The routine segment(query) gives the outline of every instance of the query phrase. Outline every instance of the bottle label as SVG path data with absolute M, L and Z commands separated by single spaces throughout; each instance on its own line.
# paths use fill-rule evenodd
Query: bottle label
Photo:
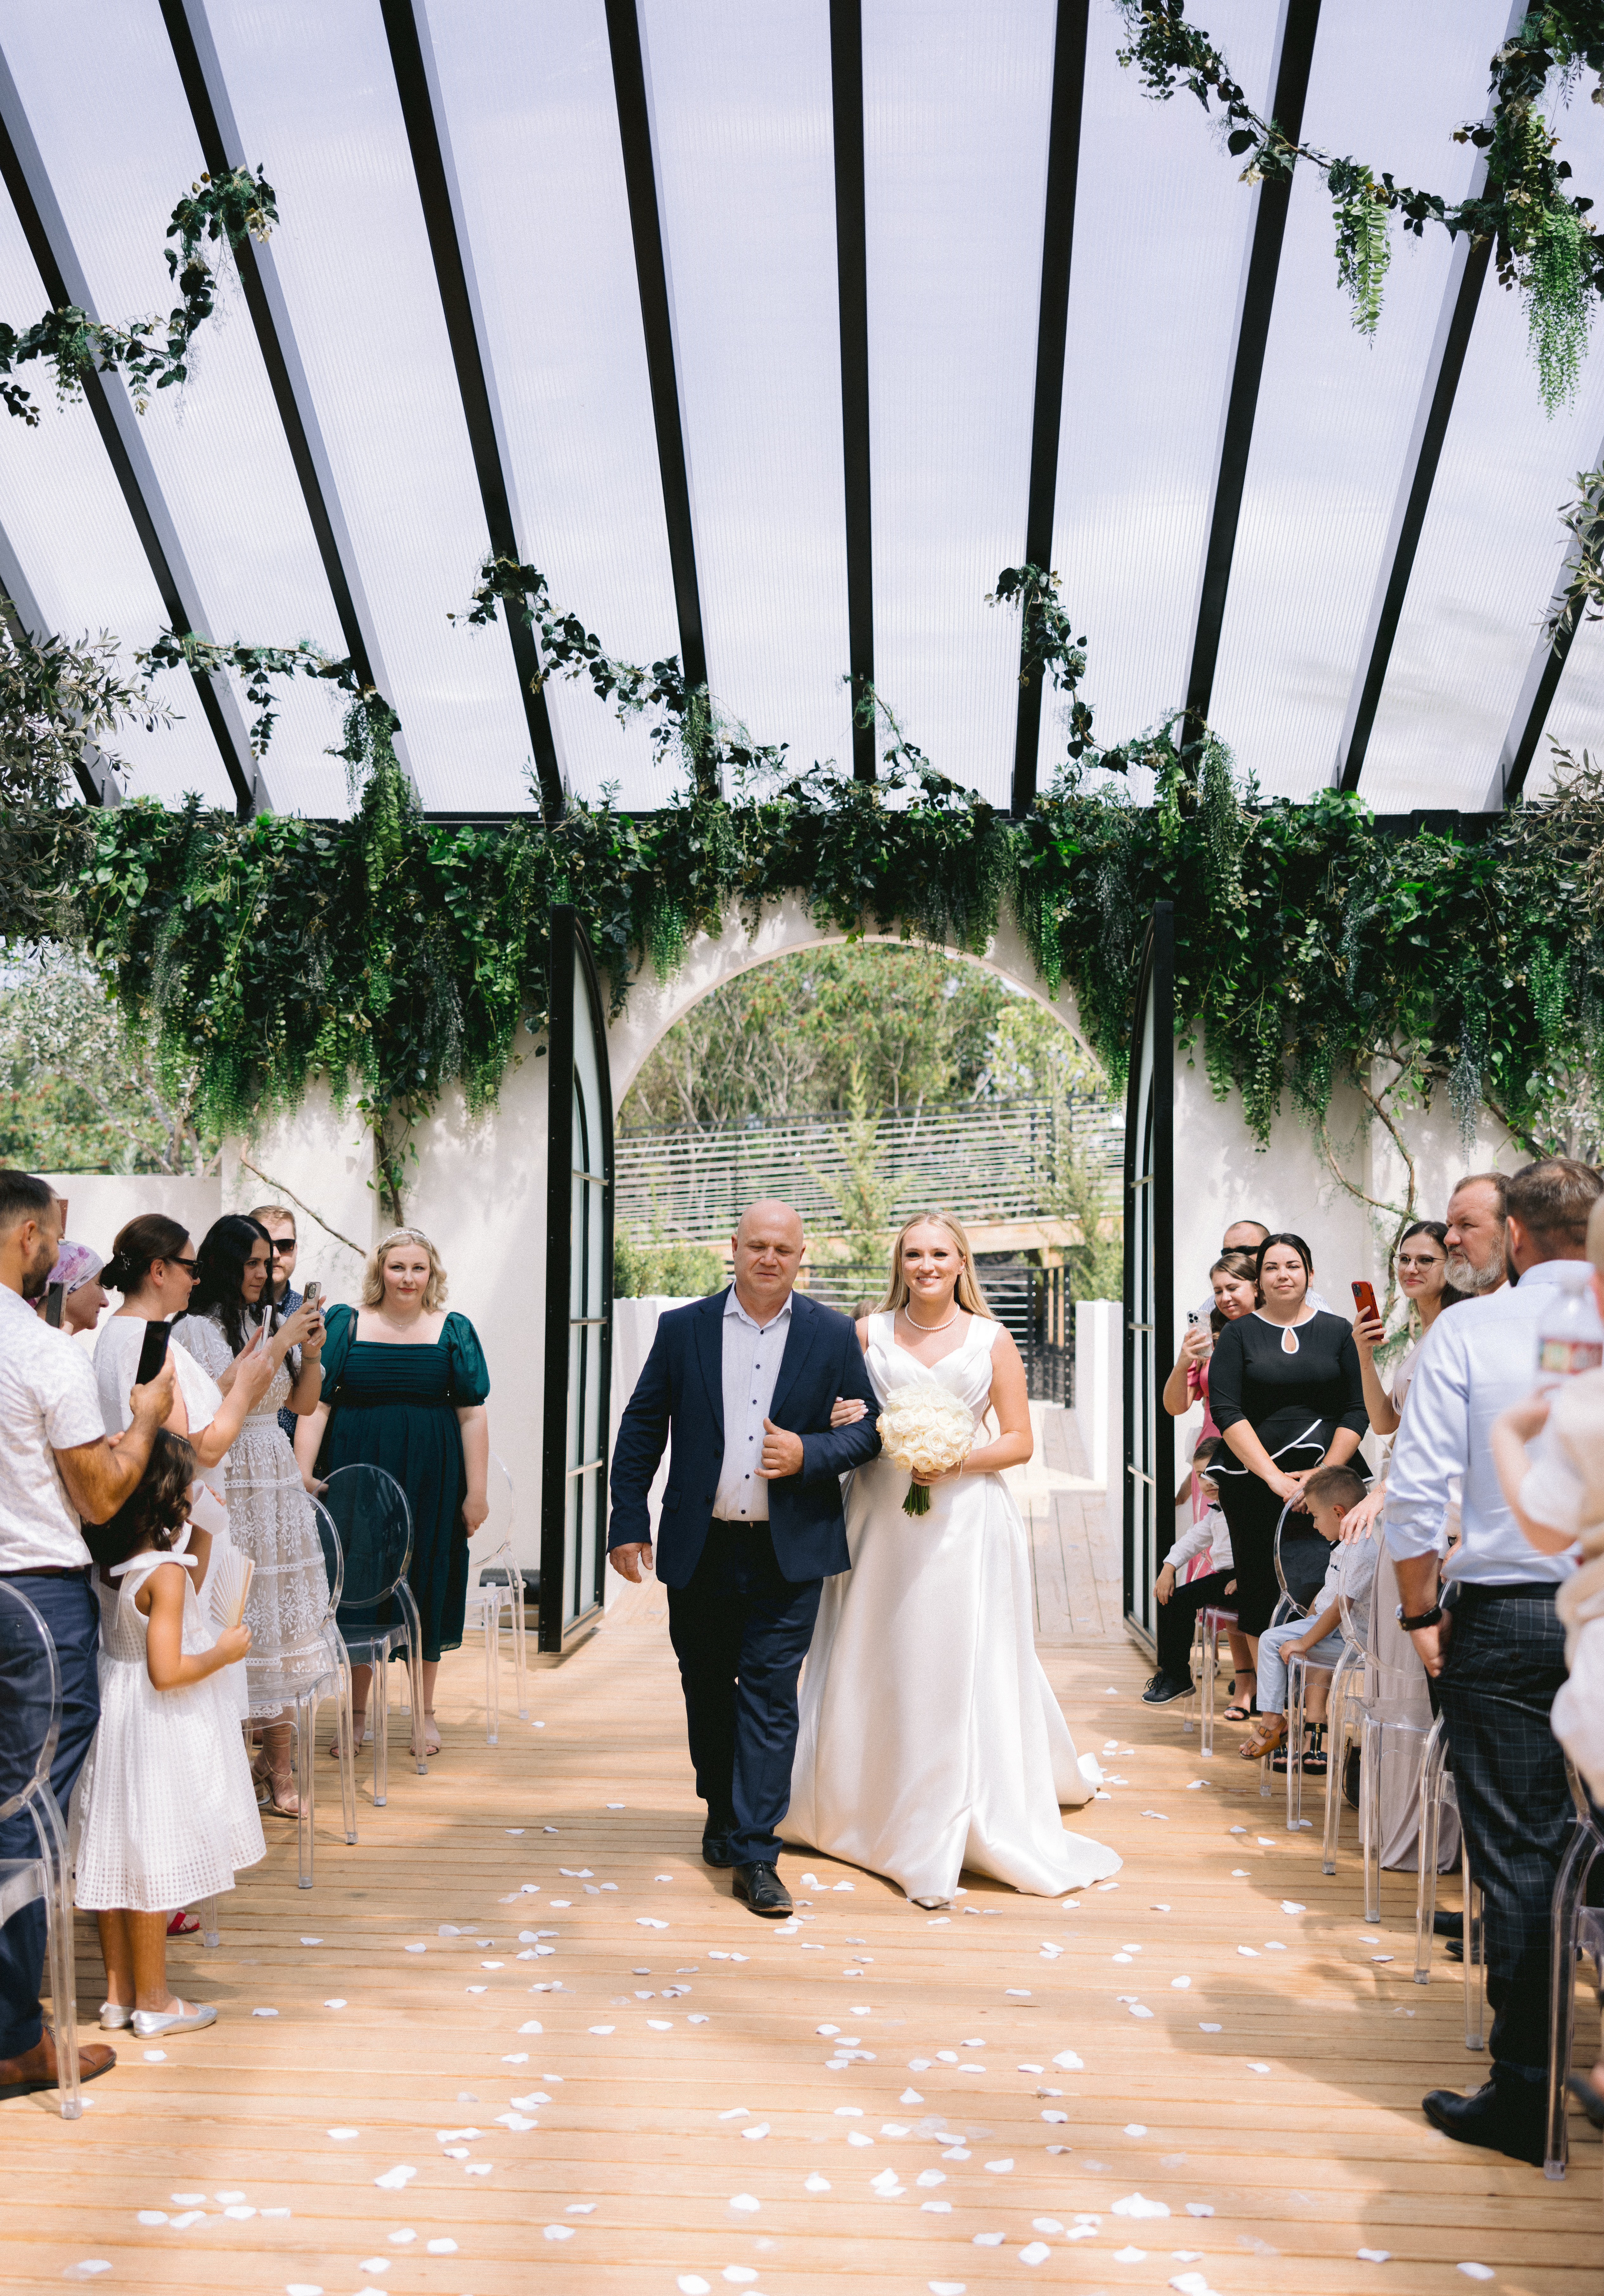
M 1543 1375 L 1567 1377 L 1604 1367 L 1604 1342 L 1592 1339 L 1551 1336 L 1541 1339 L 1539 1354 L 1539 1372 Z

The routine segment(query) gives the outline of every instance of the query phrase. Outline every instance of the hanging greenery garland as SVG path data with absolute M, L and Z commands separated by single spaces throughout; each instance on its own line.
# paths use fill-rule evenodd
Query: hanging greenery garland
M 1597 296 L 1604 292 L 1604 241 L 1586 219 L 1594 202 L 1567 192 L 1571 165 L 1554 157 L 1558 143 L 1538 109 L 1550 78 L 1558 73 L 1566 94 L 1584 72 L 1599 80 L 1593 101 L 1604 100 L 1604 8 L 1598 0 L 1551 0 L 1535 7 L 1492 58 L 1489 117 L 1455 127 L 1453 140 L 1486 152 L 1488 170 L 1482 195 L 1456 201 L 1395 182 L 1392 175 L 1293 139 L 1251 105 L 1209 35 L 1185 19 L 1185 0 L 1114 0 L 1130 37 L 1118 62 L 1137 68 L 1149 95 L 1166 102 L 1183 86 L 1207 110 L 1217 104 L 1229 152 L 1244 161 L 1241 181 L 1289 181 L 1300 160 L 1324 176 L 1333 201 L 1339 282 L 1351 299 L 1356 328 L 1373 336 L 1390 254 L 1387 232 L 1392 216 L 1418 237 L 1430 222 L 1478 243 L 1491 242 L 1499 282 L 1522 294 L 1544 406 L 1550 414 L 1574 398 Z

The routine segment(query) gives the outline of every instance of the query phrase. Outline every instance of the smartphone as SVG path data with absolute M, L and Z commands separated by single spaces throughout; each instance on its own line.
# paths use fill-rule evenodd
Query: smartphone
M 320 1280 L 313 1279 L 307 1283 L 303 1293 L 303 1305 L 315 1312 L 318 1308 L 321 1297 L 322 1287 Z
M 1368 1281 L 1354 1281 L 1351 1284 L 1351 1291 L 1357 1308 L 1365 1317 L 1379 1318 L 1379 1310 L 1373 1288 Z
M 168 1324 L 164 1321 L 146 1322 L 135 1385 L 145 1385 L 157 1375 L 167 1357 L 170 1331 Z

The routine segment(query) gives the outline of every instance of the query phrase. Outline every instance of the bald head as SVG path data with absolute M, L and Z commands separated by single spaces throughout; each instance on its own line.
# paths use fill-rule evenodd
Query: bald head
M 758 1321 L 766 1323 L 782 1308 L 794 1285 L 804 1251 L 804 1226 L 795 1209 L 778 1200 L 760 1200 L 745 1210 L 732 1242 L 735 1292 L 740 1304 Z

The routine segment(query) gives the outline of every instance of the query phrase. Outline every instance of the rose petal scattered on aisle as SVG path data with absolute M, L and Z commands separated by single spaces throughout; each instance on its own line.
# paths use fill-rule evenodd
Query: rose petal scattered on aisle
M 1359 2260 L 1374 2263 L 1383 2263 L 1390 2259 L 1391 2252 L 1381 2249 L 1361 2248 L 1355 2252 Z
M 1471 2278 L 1480 2281 L 1491 2280 L 1494 2277 L 1494 2269 L 1477 2262 L 1460 2262 L 1456 2267 L 1459 2272 Z
M 553 2223 L 546 2225 L 544 2228 L 544 2236 L 548 2242 L 562 2242 L 573 2238 L 576 2228 L 564 2225 Z

